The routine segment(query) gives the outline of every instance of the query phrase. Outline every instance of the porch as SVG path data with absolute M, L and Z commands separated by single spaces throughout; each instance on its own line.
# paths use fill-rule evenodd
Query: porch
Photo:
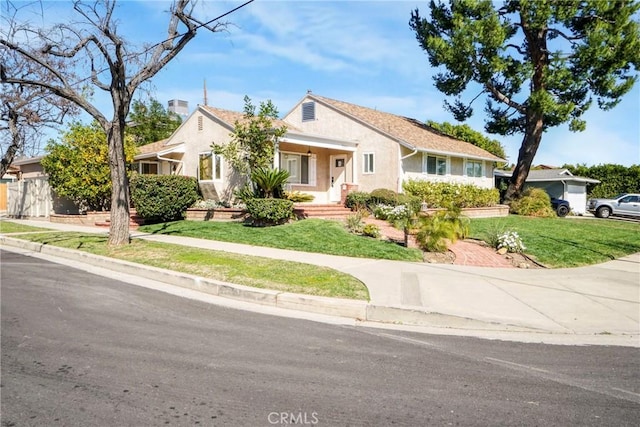
M 314 196 L 313 204 L 344 204 L 343 188 L 344 184 L 354 185 L 357 179 L 356 172 L 355 142 L 339 141 L 303 134 L 289 132 L 279 140 L 274 161 L 274 166 L 289 172 L 290 177 L 286 187 L 287 191 L 297 191 Z

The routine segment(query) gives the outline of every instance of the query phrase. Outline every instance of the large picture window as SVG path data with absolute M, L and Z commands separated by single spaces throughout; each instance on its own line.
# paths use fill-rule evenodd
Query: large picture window
M 281 170 L 285 170 L 289 172 L 290 176 L 287 182 L 291 184 L 297 184 L 314 185 L 315 182 L 314 157 L 303 154 L 282 152 L 280 155 L 280 163 L 279 167 Z
M 446 175 L 447 171 L 446 158 L 442 157 L 434 156 L 423 154 L 423 173 L 434 175 Z
M 466 165 L 466 175 L 469 177 L 481 177 L 483 176 L 482 169 L 482 161 L 474 160 L 467 160 Z
M 199 167 L 198 176 L 199 180 L 211 180 L 218 181 L 222 180 L 222 171 L 223 159 L 221 155 L 215 154 L 211 152 L 201 153 L 199 156 Z

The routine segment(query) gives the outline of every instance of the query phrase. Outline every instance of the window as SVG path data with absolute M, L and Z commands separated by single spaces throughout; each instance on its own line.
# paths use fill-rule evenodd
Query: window
M 619 200 L 620 203 L 637 203 L 640 201 L 640 197 L 631 195 L 629 196 L 627 196 Z
M 306 121 L 315 120 L 316 116 L 315 115 L 315 102 L 306 102 L 302 104 L 302 121 Z
M 213 180 L 218 181 L 222 180 L 222 171 L 223 159 L 221 155 L 215 154 L 211 152 L 201 153 L 199 156 L 199 167 L 198 176 L 199 180 Z
M 469 177 L 481 177 L 483 176 L 482 169 L 482 161 L 474 160 L 467 160 L 466 163 L 466 175 Z
M 363 173 L 366 174 L 371 174 L 375 172 L 374 157 L 374 153 L 364 153 L 363 158 Z
M 159 175 L 159 166 L 157 162 L 136 162 L 132 163 L 130 169 L 134 171 L 144 175 Z
M 280 163 L 279 168 L 282 170 L 287 170 L 290 175 L 287 183 L 294 184 L 315 185 L 315 159 L 311 156 L 295 153 L 286 153 L 282 152 L 280 156 Z
M 442 157 L 431 156 L 424 154 L 423 157 L 423 173 L 426 172 L 427 174 L 438 175 L 446 175 L 447 171 L 446 158 Z

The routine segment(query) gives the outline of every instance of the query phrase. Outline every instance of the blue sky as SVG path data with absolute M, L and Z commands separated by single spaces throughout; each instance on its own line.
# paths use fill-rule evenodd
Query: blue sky
M 231 24 L 226 32 L 213 34 L 202 30 L 178 56 L 152 80 L 148 93 L 166 106 L 168 99 L 181 99 L 189 102 L 190 110 L 203 103 L 203 86 L 206 79 L 208 105 L 242 111 L 244 95 L 250 96 L 255 104 L 270 98 L 284 115 L 310 90 L 317 94 L 420 120 L 455 121 L 443 107 L 444 97 L 434 87 L 432 77 L 436 70 L 430 68 L 426 54 L 420 48 L 408 24 L 411 11 L 418 6 L 425 16 L 428 11 L 428 1 L 281 1 L 257 0 L 226 18 Z M 585 132 L 571 133 L 566 125 L 549 130 L 544 136 L 534 163 L 552 165 L 584 163 L 588 165 L 611 163 L 626 165 L 640 164 L 640 83 L 614 109 L 605 113 L 594 106 L 586 113 L 587 127 Z M 121 1 L 118 9 L 119 33 L 130 41 L 153 43 L 166 37 L 168 1 Z M 199 0 L 196 13 L 205 21 L 239 5 L 243 2 Z M 515 163 L 522 136 L 505 137 L 488 135 L 502 142 L 510 161 Z M 45 15 L 50 21 L 63 15 L 70 2 L 45 2 Z M 483 131 L 484 119 L 483 102 L 476 102 L 474 116 L 466 122 L 476 130 Z M 108 102 L 97 93 L 96 103 L 108 109 Z

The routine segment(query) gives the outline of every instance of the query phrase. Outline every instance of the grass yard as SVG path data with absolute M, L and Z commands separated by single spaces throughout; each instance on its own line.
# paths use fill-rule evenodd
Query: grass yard
M 532 256 L 544 265 L 556 268 L 589 265 L 608 261 L 640 251 L 640 224 L 636 223 L 604 219 L 597 219 L 578 217 L 552 218 L 537 218 L 511 215 L 503 218 L 481 218 L 471 220 L 471 238 L 487 240 L 489 236 L 511 230 L 518 232 L 526 248 L 525 253 Z
M 147 233 L 170 234 L 228 242 L 239 243 L 324 254 L 381 259 L 416 261 L 422 261 L 422 252 L 416 249 L 408 249 L 395 243 L 359 236 L 348 232 L 341 222 L 317 219 L 307 219 L 279 226 L 269 227 L 251 227 L 239 222 L 193 221 L 181 221 L 143 226 L 139 230 Z
M 15 233 L 33 232 L 42 231 L 47 231 L 47 228 L 42 228 L 34 227 L 22 224 L 9 221 L 0 220 L 0 234 Z
M 349 275 L 328 268 L 293 262 L 241 255 L 141 240 L 137 239 L 127 246 L 111 248 L 107 244 L 107 237 L 103 235 L 88 235 L 79 233 L 49 231 L 40 233 L 32 233 L 15 236 L 21 239 L 77 250 L 151 266 L 183 272 L 209 278 L 243 285 L 280 291 L 322 296 L 364 300 L 369 300 L 368 290 L 360 281 Z

